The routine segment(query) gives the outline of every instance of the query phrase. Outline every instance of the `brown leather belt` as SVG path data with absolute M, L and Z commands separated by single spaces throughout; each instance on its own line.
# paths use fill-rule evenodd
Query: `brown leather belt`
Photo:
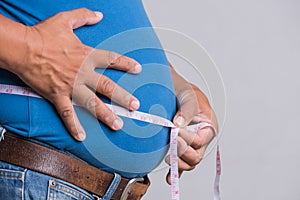
M 16 165 L 54 177 L 75 185 L 87 191 L 100 197 L 102 197 L 106 192 L 114 178 L 114 174 L 109 173 L 98 169 L 84 162 L 38 144 L 13 136 L 6 134 L 4 138 L 0 143 L 0 160 L 9 163 Z M 132 200 L 139 200 L 146 192 L 150 184 L 149 178 L 145 177 L 142 183 L 135 179 L 131 179 L 122 178 L 118 187 L 112 197 L 115 200 L 123 199 Z

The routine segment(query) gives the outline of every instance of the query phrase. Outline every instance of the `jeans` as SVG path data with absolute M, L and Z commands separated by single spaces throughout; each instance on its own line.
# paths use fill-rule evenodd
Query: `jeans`
M 90 200 L 94 199 L 103 200 L 110 200 L 117 188 L 120 183 L 121 179 L 120 175 L 114 172 L 114 178 L 102 198 L 92 194 L 74 185 L 59 179 L 34 171 L 18 166 L 4 162 L 0 160 L 0 200 L 19 200 L 17 199 L 26 200 Z M 0 143 L 4 139 L 4 135 L 7 131 L 0 124 Z M 31 139 L 31 141 L 52 149 L 53 147 L 43 143 Z M 75 158 L 77 157 L 66 152 L 60 152 L 72 157 Z M 10 135 L 13 133 L 7 133 Z
M 10 164 L 0 161 L 0 199 L 3 200 L 89 200 L 96 199 L 91 194 L 82 189 L 78 187 L 61 180 L 43 174 Z

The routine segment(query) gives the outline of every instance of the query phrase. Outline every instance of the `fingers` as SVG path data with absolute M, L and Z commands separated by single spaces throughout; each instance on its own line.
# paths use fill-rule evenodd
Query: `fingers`
M 196 166 L 192 166 L 187 163 L 180 158 L 178 160 L 178 171 L 179 179 L 184 171 L 189 171 L 194 169 L 195 167 Z M 166 182 L 170 185 L 171 185 L 171 173 L 169 169 L 169 173 L 168 171 L 166 178 Z M 168 155 L 165 160 L 165 162 L 169 164 L 170 166 L 170 155 Z
M 189 171 L 195 169 L 196 165 L 199 164 L 203 157 L 204 153 L 206 149 L 206 146 L 204 146 L 196 152 L 191 152 L 194 150 L 190 149 L 187 151 L 190 151 L 185 154 L 187 155 L 182 155 L 178 160 L 178 170 L 179 176 L 180 178 L 184 170 L 185 171 Z M 166 177 L 166 182 L 169 184 L 171 184 L 171 178 L 170 171 L 169 171 Z M 169 164 L 170 166 L 170 155 L 169 155 L 165 158 L 165 162 Z
M 190 146 L 188 146 L 188 147 L 184 153 L 184 154 L 181 155 L 180 159 L 182 162 L 182 166 L 178 168 L 185 170 L 190 170 L 192 169 L 202 161 L 206 148 L 206 146 L 204 146 L 201 148 L 196 150 L 194 149 Z
M 114 69 L 126 71 L 132 73 L 140 73 L 142 69 L 141 65 L 135 60 L 125 56 L 121 56 L 121 55 L 114 52 L 103 50 L 98 49 L 94 49 L 90 54 L 81 69 L 81 72 L 78 76 L 77 82 L 85 84 L 99 93 L 107 97 L 116 103 L 130 110 L 136 110 L 140 107 L 140 102 L 133 96 L 125 90 L 119 86 L 113 81 L 107 77 L 99 74 L 94 71 L 94 68 L 103 68 L 110 67 Z
M 180 158 L 178 160 L 178 169 L 181 170 L 189 171 L 195 168 L 195 166 L 193 165 L 191 165 Z M 169 166 L 170 164 L 170 155 L 168 155 L 167 157 L 166 155 L 165 161 Z
M 99 75 L 98 73 L 94 72 L 93 71 L 91 75 L 90 73 L 90 77 L 87 81 L 87 85 L 93 87 L 96 91 L 112 100 L 114 102 L 130 110 L 136 110 L 140 107 L 140 103 L 137 98 L 136 98 L 125 90 L 119 86 L 113 81 L 107 77 L 103 75 Z
M 85 8 L 79 8 L 81 9 L 77 9 L 65 12 L 62 12 L 56 15 L 59 15 L 61 20 L 68 23 L 72 29 L 76 29 L 82 26 L 86 25 L 90 25 L 95 24 L 102 20 L 103 16 L 104 15 L 100 12 L 96 12 L 89 10 Z
M 184 154 L 187 149 L 189 145 L 182 137 L 177 137 L 177 153 L 178 157 L 179 157 Z
M 197 131 L 197 133 L 188 130 L 184 128 L 181 128 L 179 132 L 179 134 L 178 141 L 179 139 L 179 138 L 185 141 L 188 146 L 190 146 L 195 149 L 198 149 L 205 145 L 208 145 L 214 137 L 215 135 L 213 129 L 209 127 L 207 127 Z
M 200 112 L 197 100 L 197 97 L 193 89 L 191 88 L 187 88 L 189 89 L 186 89 L 177 96 L 179 104 L 179 109 L 175 116 L 173 120 L 174 124 L 178 127 L 184 127 L 188 125 L 193 119 L 195 115 L 196 115 Z
M 120 118 L 111 111 L 90 89 L 83 85 L 79 87 L 76 87 L 76 89 L 74 89 L 74 99 L 76 99 L 76 103 L 80 106 L 84 107 L 86 109 L 91 113 L 99 120 L 101 121 L 108 126 L 113 130 L 118 130 L 122 128 L 123 126 L 123 122 L 121 118 Z
M 202 160 L 207 147 L 210 140 L 206 137 L 198 137 L 198 134 L 203 135 L 208 135 L 212 136 L 208 138 L 213 138 L 213 131 L 208 128 L 209 129 L 202 129 L 201 133 L 198 132 L 197 134 L 184 129 L 181 129 L 179 133 L 178 142 L 178 156 L 179 156 L 178 160 L 179 178 L 183 172 L 184 171 L 189 171 L 194 169 Z M 172 184 L 171 183 L 170 171 L 167 175 L 166 180 L 168 184 Z M 170 166 L 170 155 L 169 155 L 165 157 L 165 162 L 169 164 Z
M 182 146 L 181 141 L 180 143 L 178 139 L 178 151 L 181 153 L 177 155 L 179 156 L 178 160 L 178 168 L 182 170 L 188 171 L 194 169 L 196 165 L 200 163 L 202 159 L 206 149 L 207 145 L 202 146 L 200 149 L 195 149 L 190 146 L 186 145 Z M 167 157 L 166 155 L 165 162 L 168 163 L 170 166 L 170 155 L 168 155 Z
M 166 181 L 170 186 L 171 184 L 171 172 L 170 169 L 166 177 Z M 180 178 L 183 172 L 183 170 L 179 170 L 178 175 L 179 173 L 179 176 Z
M 103 50 L 98 49 L 94 49 L 94 50 L 91 54 L 88 59 L 90 59 L 87 61 L 97 68 L 105 68 L 107 67 L 115 69 L 124 71 L 135 74 L 139 73 L 143 70 L 141 66 L 138 62 L 133 59 L 119 54 L 114 52 Z
M 187 147 L 188 146 L 194 144 L 195 144 L 195 138 L 198 137 L 196 133 L 192 131 L 190 131 L 185 128 L 180 128 L 179 130 L 178 137 L 179 135 L 178 140 L 179 142 L 180 140 L 180 139 L 184 141 L 185 141 Z M 199 146 L 203 145 L 201 144 L 203 143 L 199 143 Z
M 70 133 L 75 139 L 79 141 L 83 141 L 85 139 L 86 135 L 83 128 L 80 123 L 76 114 L 73 106 L 71 101 L 69 97 L 64 96 L 60 96 L 60 97 L 54 100 L 53 102 L 58 112 L 66 127 Z
M 97 87 L 97 91 L 102 94 L 106 96 L 116 103 L 131 110 L 136 110 L 139 108 L 140 104 L 138 100 L 125 90 L 119 86 L 114 82 L 110 79 L 105 76 L 102 75 L 100 79 L 99 80 Z

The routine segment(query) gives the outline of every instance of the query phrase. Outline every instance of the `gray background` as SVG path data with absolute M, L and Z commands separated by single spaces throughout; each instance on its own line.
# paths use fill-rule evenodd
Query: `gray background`
M 217 65 L 223 77 L 227 98 L 227 113 L 220 141 L 222 157 L 223 171 L 221 179 L 221 191 L 223 200 L 265 200 L 300 199 L 299 179 L 300 175 L 300 136 L 299 131 L 300 117 L 299 113 L 300 91 L 299 69 L 300 65 L 300 2 L 296 0 L 229 0 L 225 1 L 209 0 L 180 1 L 176 0 L 143 0 L 145 6 L 154 26 L 165 27 L 177 30 L 192 37 L 204 46 Z M 213 187 L 215 154 L 211 153 L 193 172 L 185 173 L 181 180 L 181 196 L 183 200 L 213 199 Z M 152 185 L 144 199 L 170 199 L 169 188 L 163 179 L 168 169 L 163 169 L 151 173 Z M 217 114 L 222 117 L 222 111 L 216 110 Z M 180 64 L 175 61 L 174 65 Z

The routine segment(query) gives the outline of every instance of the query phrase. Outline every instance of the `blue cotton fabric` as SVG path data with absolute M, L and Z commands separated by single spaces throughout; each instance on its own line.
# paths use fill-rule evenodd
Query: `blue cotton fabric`
M 136 59 L 143 67 L 143 72 L 137 76 L 114 70 L 95 70 L 99 73 L 103 73 L 138 98 L 141 103 L 139 111 L 155 114 L 171 120 L 176 112 L 176 102 L 173 90 L 173 84 L 166 56 L 147 16 L 141 1 L 137 0 L 126 1 L 122 0 L 78 0 L 74 1 L 64 0 L 26 0 L 8 0 L 0 2 L 0 14 L 20 23 L 30 26 L 34 25 L 60 12 L 84 7 L 96 11 L 101 11 L 104 15 L 103 21 L 95 25 L 78 28 L 74 32 L 84 44 L 97 48 L 111 50 Z M 126 177 L 140 177 L 146 175 L 158 165 L 167 153 L 170 129 L 146 123 L 124 118 L 124 128 L 119 131 L 112 131 L 106 126 L 92 117 L 88 112 L 81 108 L 75 107 L 77 114 L 87 133 L 87 139 L 83 142 L 77 142 L 70 136 L 55 109 L 47 100 L 30 97 L 5 94 L 0 94 L 0 124 L 8 130 L 17 134 L 44 142 L 62 150 L 72 153 L 96 167 L 112 172 L 116 172 Z M 5 70 L 0 69 L 0 84 L 8 84 L 28 87 L 17 76 Z M 104 102 L 111 103 L 107 98 L 99 95 Z

